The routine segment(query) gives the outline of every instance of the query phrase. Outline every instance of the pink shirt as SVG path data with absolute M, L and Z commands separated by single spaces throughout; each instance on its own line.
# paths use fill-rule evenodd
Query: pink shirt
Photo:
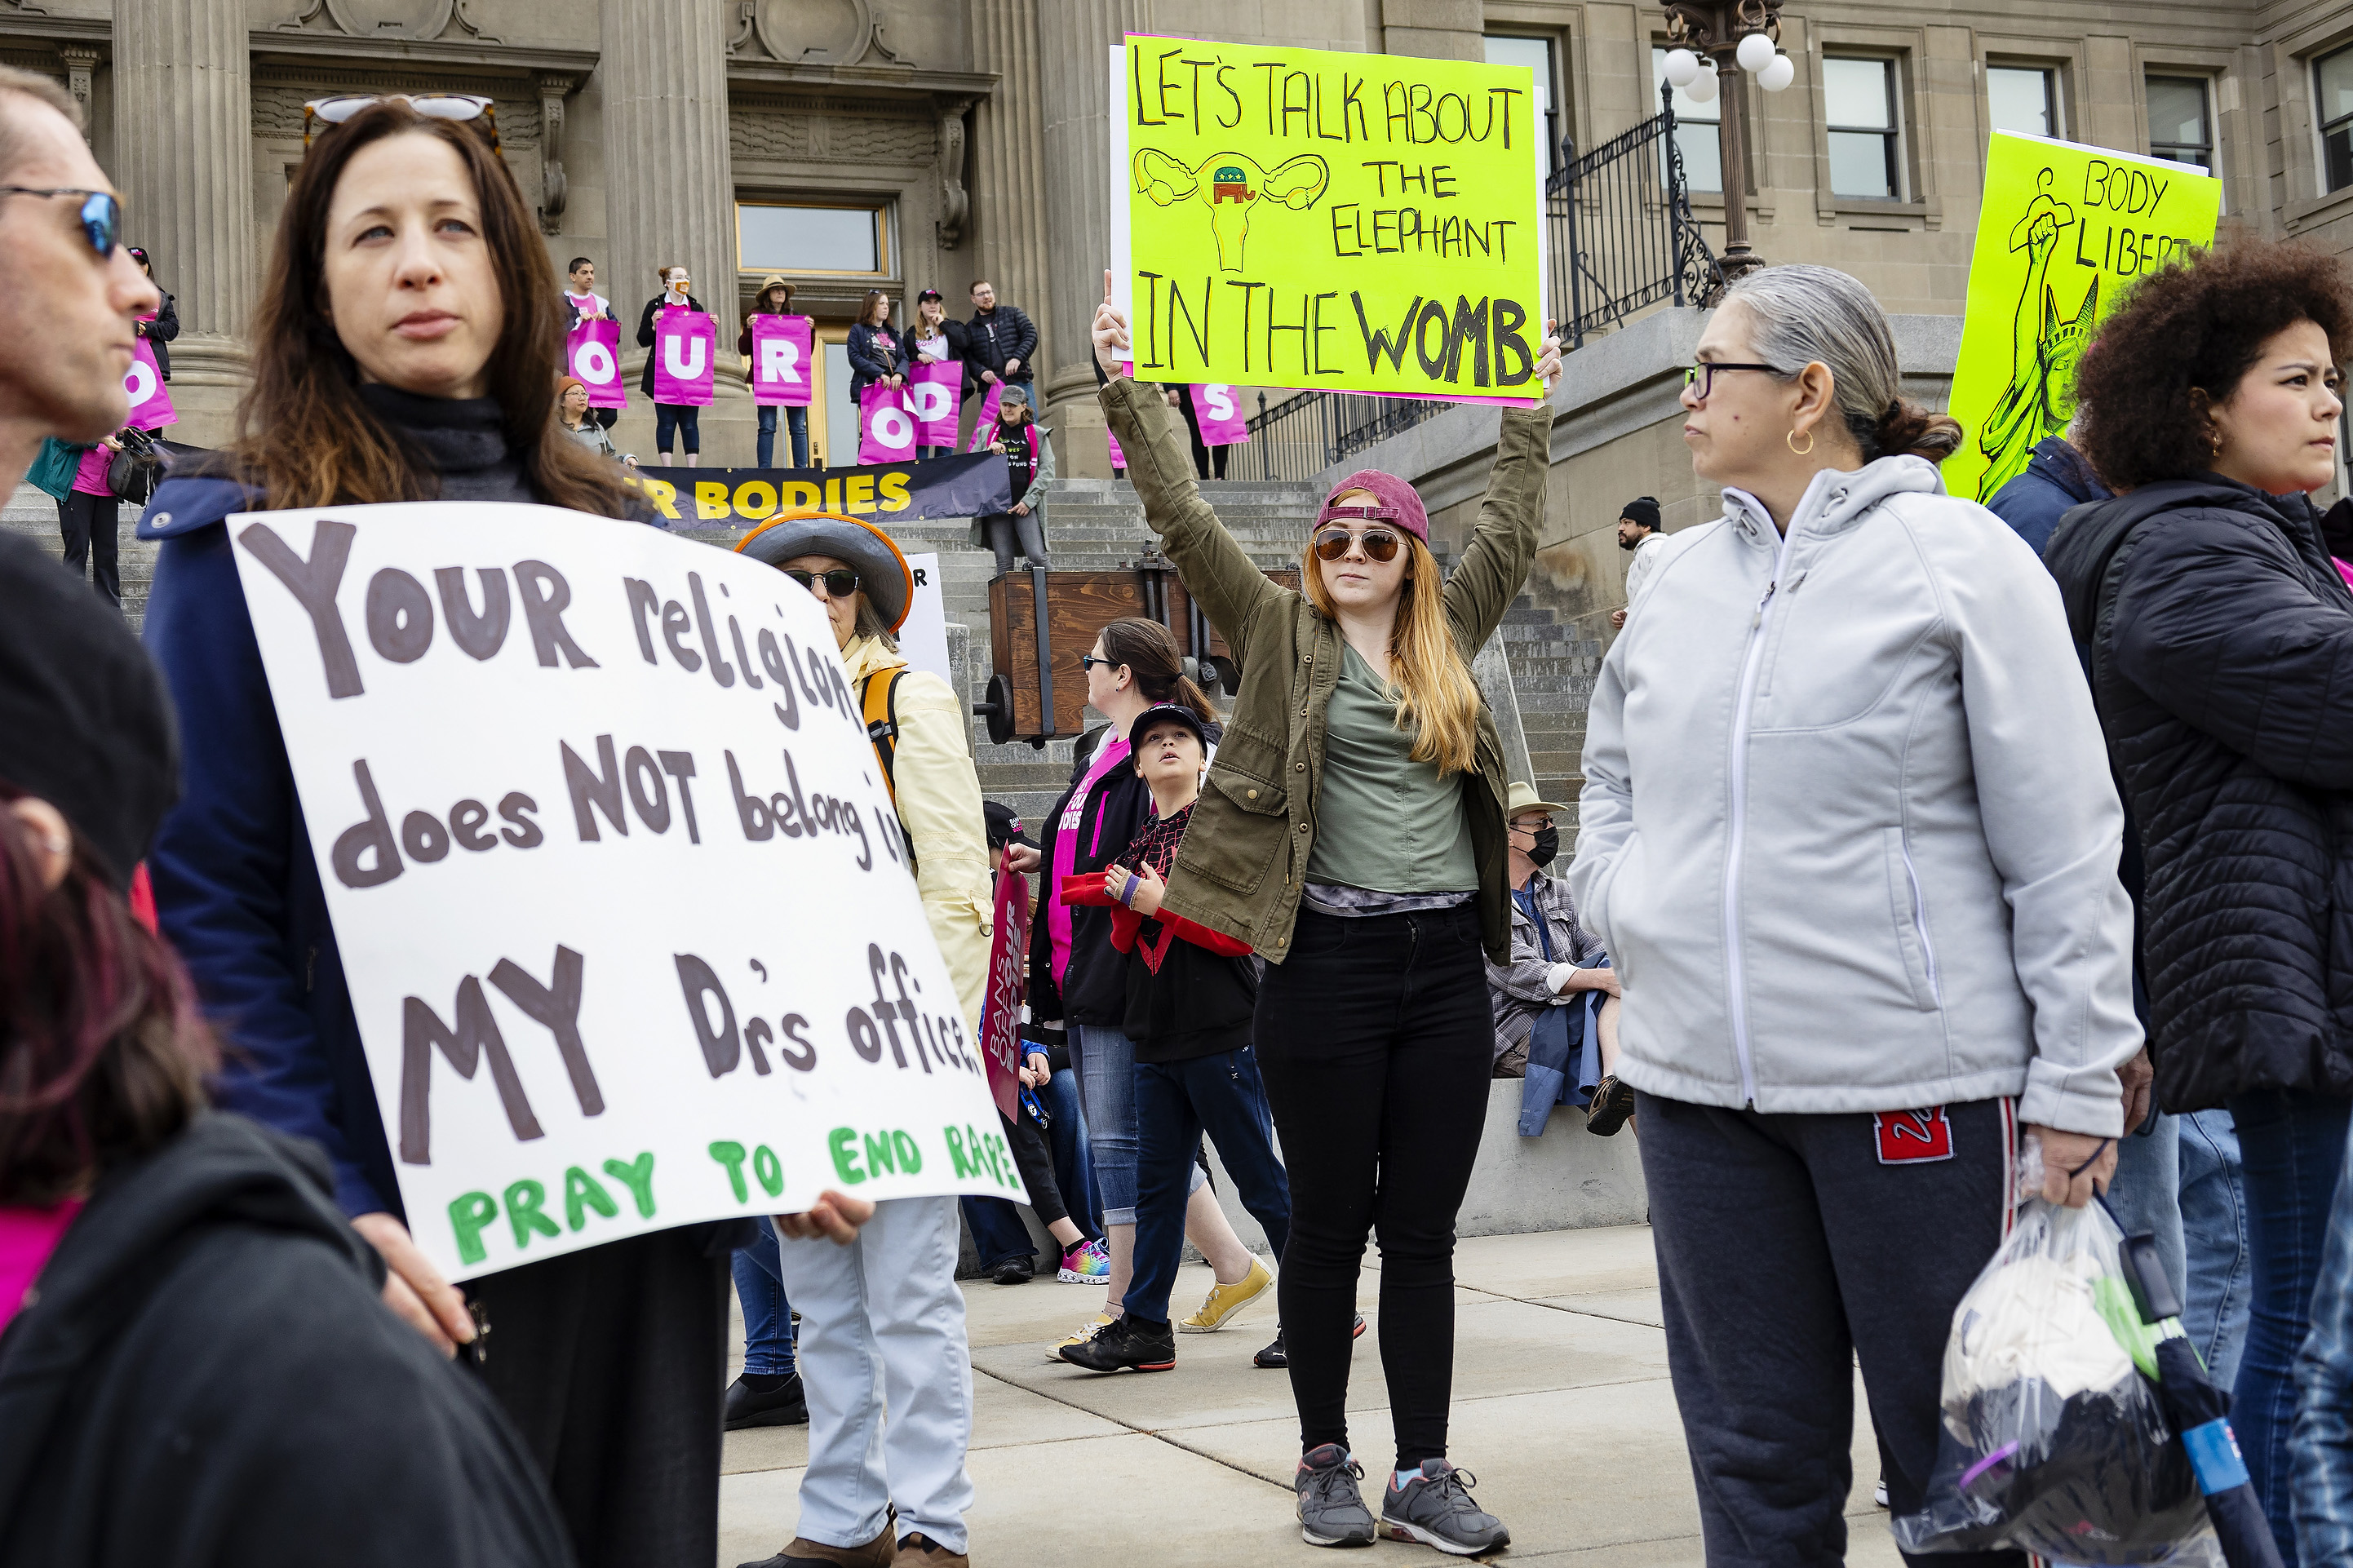
M 101 444 L 85 452 L 79 463 L 72 488 L 75 492 L 104 496 L 112 494 L 106 482 L 108 466 L 115 453 Z
M 24 1299 L 84 1205 L 81 1199 L 69 1199 L 48 1206 L 0 1206 L 0 1330 L 5 1330 L 24 1304 Z
M 1130 748 L 1126 739 L 1113 735 L 1101 743 L 1081 784 L 1072 792 L 1056 832 L 1054 861 L 1048 890 L 1060 889 L 1065 878 L 1075 873 L 1078 830 L 1088 800 L 1104 777 L 1128 758 Z M 1057 986 L 1063 983 L 1069 959 L 1071 933 L 1071 910 L 1056 897 L 1046 898 L 1048 932 L 1052 942 L 1050 966 Z

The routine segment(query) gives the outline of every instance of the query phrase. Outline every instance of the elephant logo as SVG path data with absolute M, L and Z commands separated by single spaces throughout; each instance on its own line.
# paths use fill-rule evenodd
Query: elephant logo
M 1240 273 L 1253 206 L 1269 198 L 1297 212 L 1310 208 L 1325 192 L 1331 176 L 1325 159 L 1312 153 L 1297 155 L 1270 171 L 1247 155 L 1219 152 L 1191 171 L 1171 154 L 1147 147 L 1137 153 L 1133 163 L 1136 191 L 1164 208 L 1187 198 L 1198 198 L 1207 207 L 1221 270 Z

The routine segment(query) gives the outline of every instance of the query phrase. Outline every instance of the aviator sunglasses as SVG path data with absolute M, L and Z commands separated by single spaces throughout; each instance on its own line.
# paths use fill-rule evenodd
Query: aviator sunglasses
M 306 153 L 315 135 L 314 121 L 325 128 L 343 124 L 371 106 L 385 101 L 401 101 L 425 118 L 458 121 L 484 121 L 493 153 L 501 151 L 493 99 L 480 95 L 448 92 L 339 95 L 309 100 L 304 103 L 303 144 Z
M 110 259 L 117 246 L 121 229 L 121 204 L 111 193 L 80 188 L 37 188 L 9 185 L 0 187 L 0 196 L 21 195 L 47 198 L 69 195 L 84 197 L 77 216 L 84 237 L 100 260 Z
M 1400 532 L 1386 527 L 1367 528 L 1360 531 L 1343 527 L 1325 526 L 1337 521 L 1360 520 L 1366 522 L 1389 522 L 1399 515 L 1398 509 L 1388 507 L 1327 507 L 1319 518 L 1317 530 L 1314 536 L 1314 551 L 1322 561 L 1337 561 L 1345 555 L 1353 543 L 1360 543 L 1367 558 L 1377 563 L 1388 563 L 1396 557 L 1403 542 Z
M 859 574 L 849 568 L 834 568 L 822 573 L 814 573 L 802 569 L 787 569 L 786 574 L 806 589 L 814 592 L 817 584 L 821 582 L 828 597 L 844 600 L 858 590 L 860 580 Z

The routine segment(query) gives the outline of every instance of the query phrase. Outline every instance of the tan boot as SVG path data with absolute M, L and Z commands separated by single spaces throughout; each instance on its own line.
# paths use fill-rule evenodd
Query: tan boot
M 741 1564 L 738 1568 L 892 1568 L 897 1554 L 893 1540 L 894 1521 L 887 1521 L 882 1531 L 871 1541 L 860 1546 L 841 1547 L 819 1543 L 797 1537 L 775 1557 L 758 1563 Z
M 891 1568 L 969 1568 L 969 1558 L 965 1553 L 951 1552 L 920 1533 L 913 1533 L 900 1542 Z

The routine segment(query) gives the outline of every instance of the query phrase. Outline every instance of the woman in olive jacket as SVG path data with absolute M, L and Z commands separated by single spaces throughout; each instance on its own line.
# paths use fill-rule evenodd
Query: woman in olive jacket
M 1519 592 L 1541 535 L 1552 416 L 1548 404 L 1503 414 L 1497 461 L 1472 538 L 1450 580 L 1436 566 L 1421 500 L 1403 479 L 1367 469 L 1334 487 L 1302 559 L 1303 593 L 1270 582 L 1199 497 L 1184 433 L 1158 389 L 1129 379 L 1127 321 L 1113 304 L 1110 274 L 1093 332 L 1096 359 L 1109 378 L 1099 395 L 1155 532 L 1242 668 L 1241 689 L 1163 900 L 1167 911 L 1248 943 L 1268 961 L 1254 1025 L 1262 1073 L 1293 1177 L 1293 1226 L 1278 1288 L 1304 1454 L 1296 1478 L 1303 1536 L 1312 1544 L 1365 1544 L 1376 1528 L 1354 1479 L 1345 1411 L 1361 1251 L 1376 1226 L 1381 1244 L 1381 1349 L 1398 1448 L 1397 1470 L 1380 1489 L 1382 1531 L 1469 1553 L 1505 1543 L 1509 1531 L 1471 1501 L 1462 1476 L 1445 1461 L 1453 1342 L 1452 1228 L 1477 1151 L 1487 1098 L 1493 1032 L 1481 951 L 1502 961 L 1509 950 L 1504 765 L 1500 740 L 1469 665 Z M 1520 363 L 1540 386 L 1558 374 L 1558 343 L 1549 337 Z

